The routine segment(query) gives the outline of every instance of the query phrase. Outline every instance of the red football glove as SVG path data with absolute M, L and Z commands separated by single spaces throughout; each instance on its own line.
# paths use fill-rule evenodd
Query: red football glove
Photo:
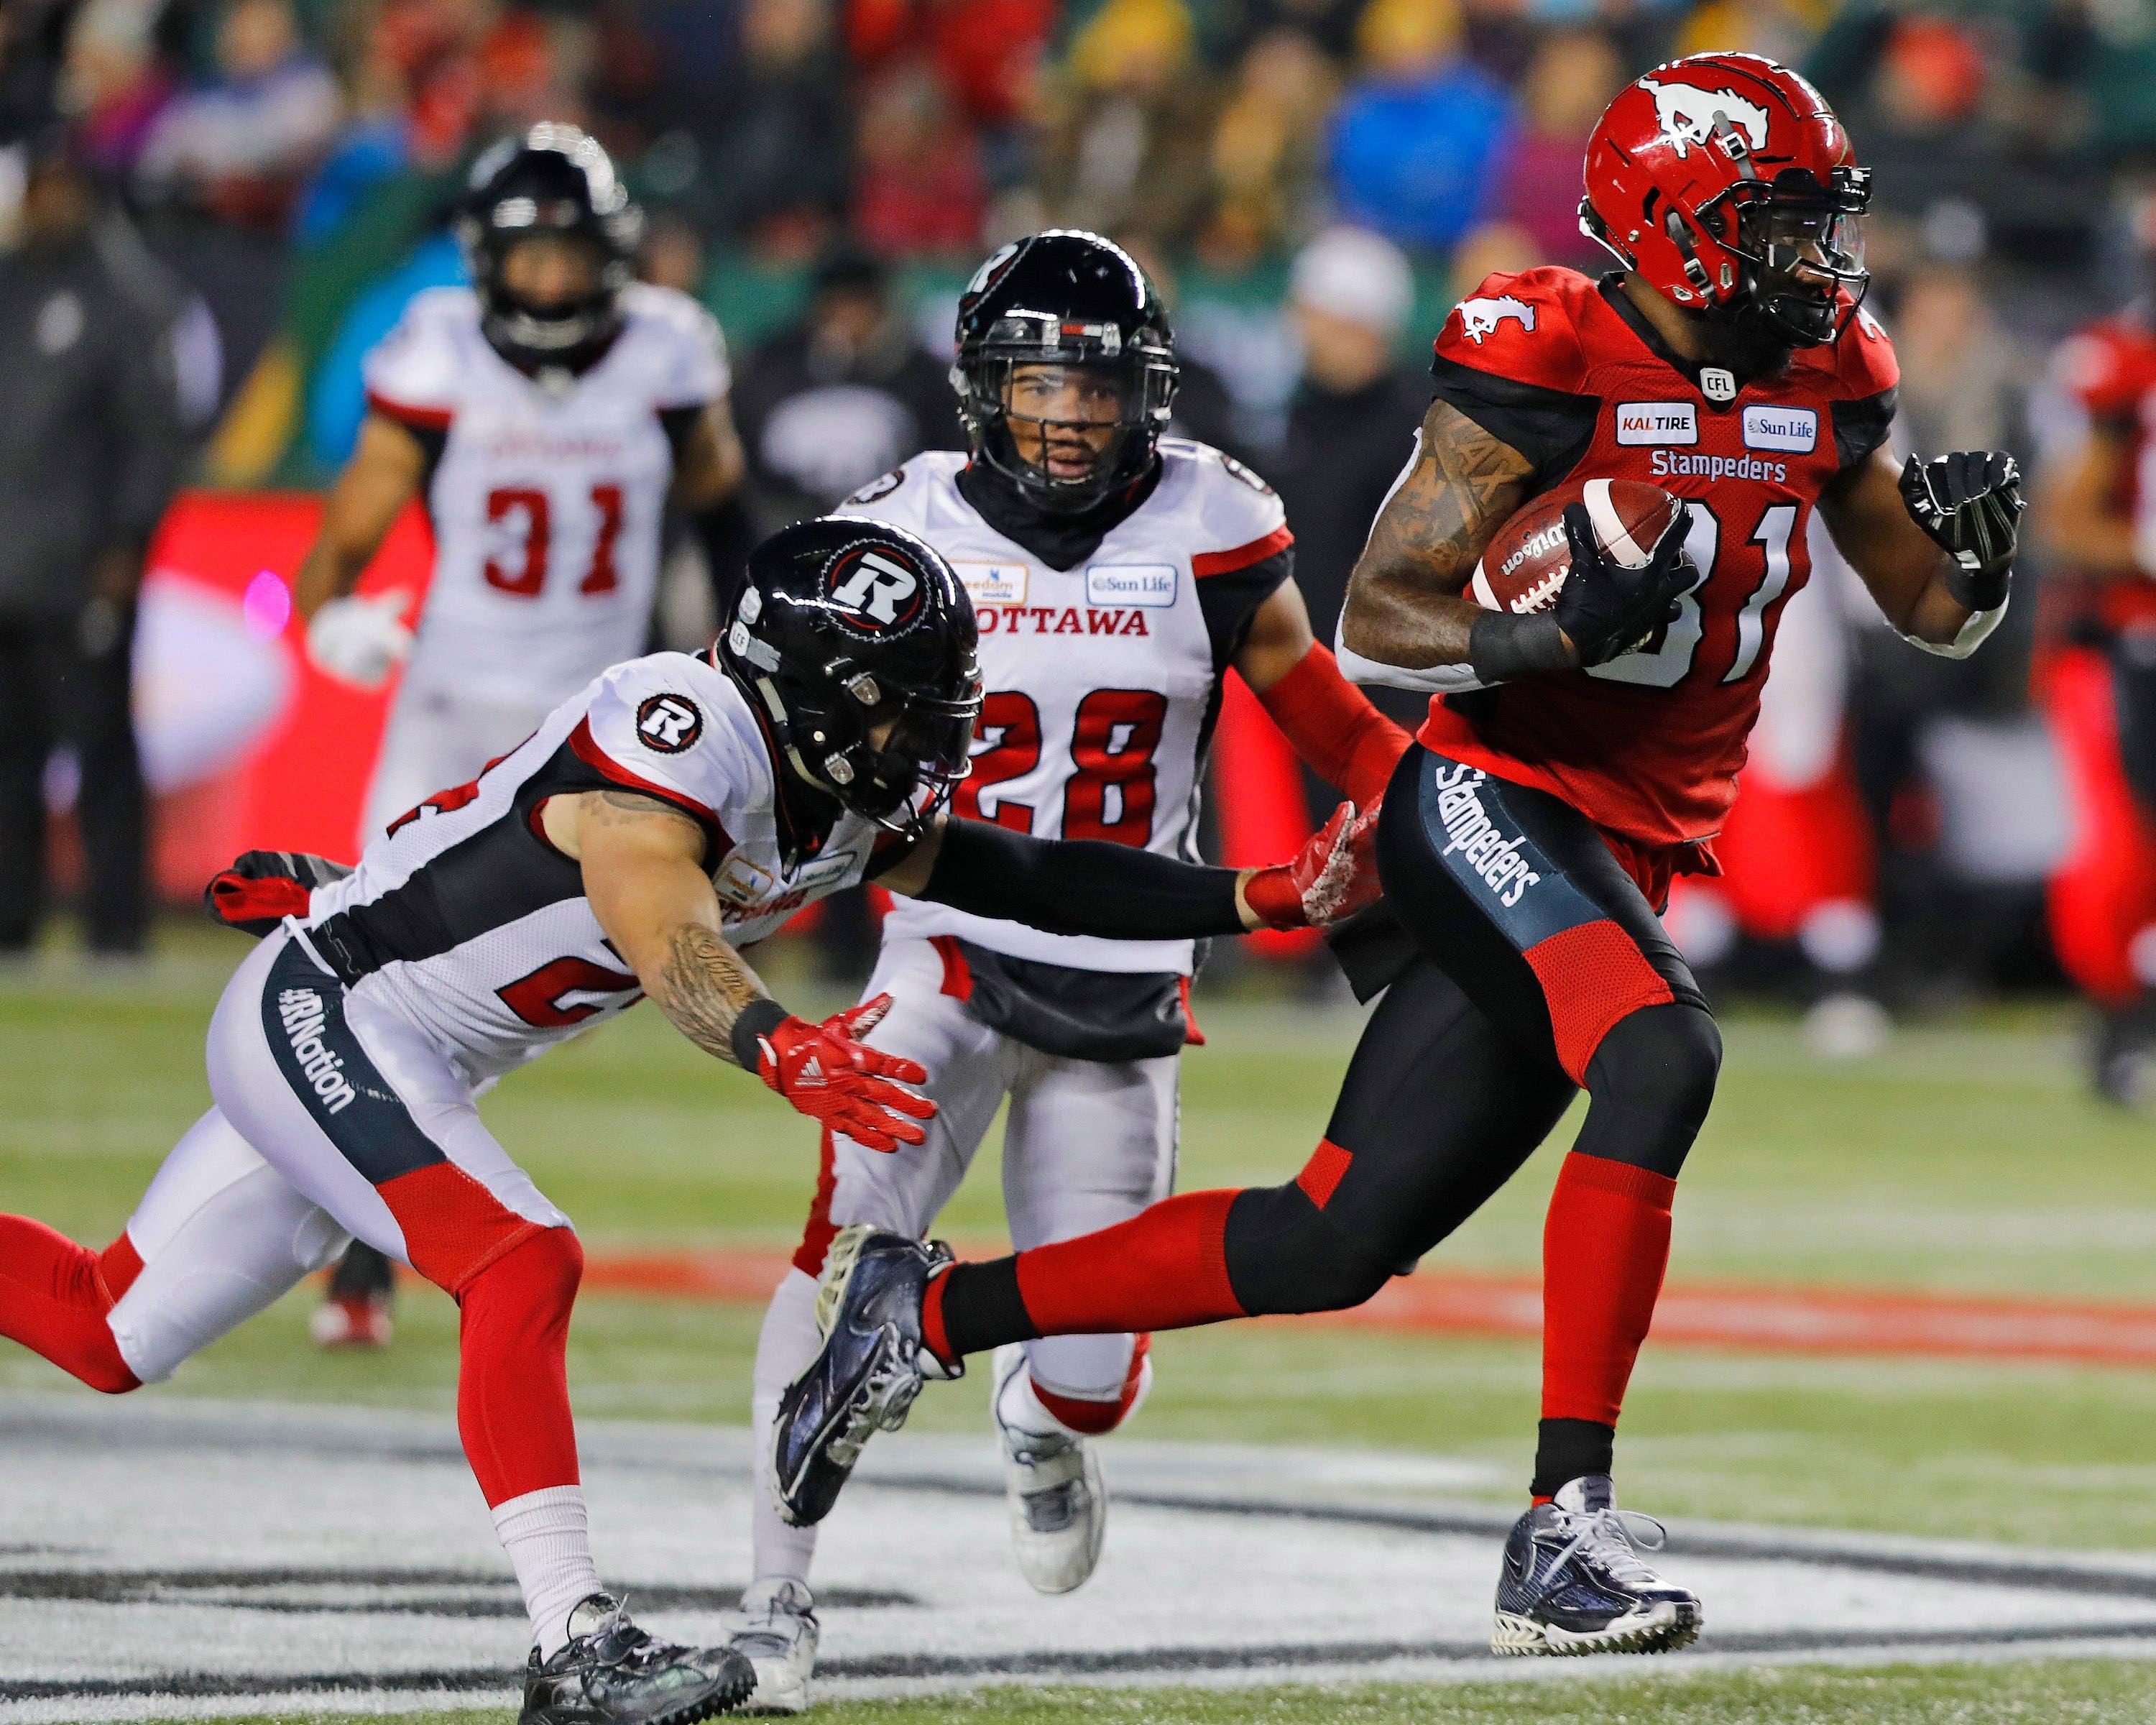
M 1331 927 L 1374 903 L 1382 894 L 1375 855 L 1376 834 L 1382 800 L 1359 815 L 1352 803 L 1342 803 L 1328 822 L 1290 862 L 1257 870 L 1245 883 L 1244 897 L 1265 927 L 1280 929 Z
M 936 1103 L 903 1086 L 926 1082 L 927 1070 L 917 1062 L 873 1049 L 858 1040 L 883 1019 L 893 1004 L 887 992 L 819 1024 L 790 1015 L 756 1040 L 761 1051 L 757 1076 L 798 1111 L 837 1133 L 884 1153 L 925 1141 L 925 1128 L 917 1122 L 934 1117 Z

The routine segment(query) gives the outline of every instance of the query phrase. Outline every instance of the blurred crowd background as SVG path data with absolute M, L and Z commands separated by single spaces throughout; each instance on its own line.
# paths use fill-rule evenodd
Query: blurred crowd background
M 1285 493 L 1320 634 L 1328 632 L 1353 557 L 1426 401 L 1421 359 L 1449 302 L 1492 270 L 1600 262 L 1575 225 L 1582 141 L 1622 80 L 1675 54 L 1743 48 L 1797 65 L 1836 104 L 1875 179 L 1872 300 L 1902 353 L 1905 447 L 2012 447 L 2036 470 L 2075 421 L 2051 357 L 2070 331 L 2146 290 L 2156 169 L 2156 6 L 2145 0 L 5 0 L 0 22 L 1 211 L 58 127 L 71 159 L 187 290 L 202 414 L 187 458 L 194 484 L 212 488 L 318 487 L 345 457 L 363 409 L 358 360 L 414 291 L 460 275 L 446 221 L 470 160 L 494 137 L 543 117 L 575 120 L 611 148 L 651 216 L 647 274 L 701 295 L 726 330 L 752 476 L 744 536 L 834 501 L 916 448 L 959 440 L 943 369 L 954 294 L 990 245 L 1047 223 L 1093 227 L 1137 250 L 1169 294 L 1184 348 L 1183 428 L 1249 460 Z M 1760 749 L 1754 863 L 1676 906 L 1677 927 L 1703 962 L 1821 998 L 1854 979 L 1888 1005 L 2060 980 L 2046 888 L 2085 839 L 2041 699 L 2043 652 L 2074 637 L 2071 581 L 2051 581 L 2035 553 L 2008 643 L 1963 665 L 1919 659 L 1865 618 L 1828 572 L 1785 639 Z

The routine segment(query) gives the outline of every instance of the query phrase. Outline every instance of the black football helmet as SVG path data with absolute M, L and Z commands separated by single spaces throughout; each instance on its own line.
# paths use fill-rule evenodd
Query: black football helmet
M 1055 513 L 1081 511 L 1146 472 L 1170 415 L 1178 378 L 1173 332 L 1160 299 L 1141 266 L 1124 250 L 1095 234 L 1051 229 L 1003 247 L 983 264 L 960 298 L 956 329 L 957 358 L 951 376 L 968 430 L 973 454 L 1009 478 L 1028 500 Z M 1028 364 L 1083 367 L 1115 378 L 1119 402 L 1113 438 L 1084 475 L 1060 477 L 1020 454 L 1009 426 L 1013 369 Z M 1059 424 L 1080 429 L 1080 422 L 1042 420 L 1043 439 Z
M 466 198 L 458 217 L 457 233 L 482 311 L 482 328 L 487 340 L 510 362 L 528 372 L 552 367 L 579 371 L 602 355 L 620 326 L 620 297 L 634 276 L 634 259 L 642 236 L 642 212 L 630 202 L 603 148 L 575 126 L 550 122 L 534 126 L 521 138 L 504 141 L 482 156 L 474 167 Z M 537 305 L 516 296 L 504 283 L 504 265 L 517 243 L 537 233 L 586 240 L 599 260 L 592 291 L 566 304 Z
M 908 839 L 919 836 L 969 768 L 973 733 L 982 701 L 974 613 L 964 588 L 942 556 L 911 532 L 876 521 L 826 516 L 793 525 L 767 539 L 750 555 L 746 584 L 717 648 L 721 661 L 757 698 L 792 772 L 851 810 Z

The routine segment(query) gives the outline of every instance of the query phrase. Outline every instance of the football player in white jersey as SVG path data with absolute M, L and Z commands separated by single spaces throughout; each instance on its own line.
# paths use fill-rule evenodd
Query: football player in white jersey
M 1255 871 L 1204 868 L 1109 844 L 1051 844 L 940 814 L 966 767 L 980 696 L 973 611 L 949 565 L 924 543 L 883 523 L 827 519 L 789 528 L 758 549 L 730 630 L 707 655 L 658 654 L 613 667 L 546 716 L 533 735 L 468 783 L 436 793 L 367 847 L 354 870 L 242 869 L 222 880 L 228 920 L 274 919 L 221 998 L 207 1040 L 212 1109 L 182 1138 L 118 1240 L 97 1253 L 23 1217 L 0 1216 L 0 1330 L 98 1389 L 117 1394 L 152 1381 L 275 1300 L 356 1235 L 443 1286 L 461 1306 L 459 1430 L 526 1601 L 534 1640 L 526 1677 L 525 1725 L 686 1725 L 741 1702 L 756 1676 L 740 1654 L 654 1640 L 602 1590 L 590 1551 L 562 1356 L 583 1255 L 569 1224 L 485 1127 L 474 1099 L 495 1077 L 649 994 L 683 1034 L 718 1060 L 748 1069 L 823 1126 L 886 1151 L 921 1143 L 935 1111 L 918 1064 L 860 1040 L 891 1004 L 875 999 L 816 1024 L 773 1002 L 738 949 L 773 931 L 802 904 L 865 879 L 990 916 L 1029 917 L 1068 933 L 1168 940 L 1328 921 L 1376 896 L 1370 819 L 1342 814 L 1292 864 Z
M 363 809 L 356 851 L 433 791 L 465 780 L 531 732 L 551 710 L 606 668 L 644 650 L 657 588 L 667 502 L 706 516 L 732 493 L 742 470 L 721 336 L 710 315 L 685 295 L 632 280 L 641 222 L 598 144 L 574 128 L 549 123 L 497 146 L 478 162 L 458 229 L 474 285 L 422 292 L 367 362 L 369 412 L 295 584 L 314 662 L 336 677 L 372 688 L 408 659 Z M 401 618 L 405 595 L 359 598 L 353 591 L 397 519 L 414 496 L 424 497 L 434 535 L 434 574 L 415 629 Z M 380 1345 L 388 1340 L 390 1266 L 362 1246 L 341 1265 L 314 1328 L 325 1345 Z
M 1177 380 L 1172 331 L 1145 273 L 1122 249 L 1089 234 L 1051 231 L 1002 249 L 983 266 L 961 300 L 953 377 L 970 431 L 970 453 L 923 453 L 850 499 L 841 511 L 891 522 L 926 538 L 952 562 L 976 606 L 986 695 L 973 773 L 954 794 L 953 813 L 1019 833 L 1110 840 L 1166 856 L 1194 855 L 1204 760 L 1227 669 L 1237 669 L 1311 764 L 1356 803 L 1373 803 L 1409 740 L 1342 677 L 1312 630 L 1291 573 L 1291 538 L 1278 496 L 1250 471 L 1205 445 L 1162 436 Z M 1177 1148 L 1178 1050 L 1193 1035 L 1187 1005 L 1194 942 L 1109 941 L 1043 931 L 942 904 L 903 901 L 892 907 L 868 994 L 901 1003 L 870 1041 L 921 1065 L 939 1110 L 924 1145 L 886 1158 L 839 1133 L 824 1136 L 822 1178 L 796 1265 L 776 1294 L 759 1343 L 753 1397 L 760 1441 L 785 1387 L 817 1354 L 814 1291 L 835 1230 L 861 1222 L 920 1238 L 960 1183 L 991 1123 L 1007 1102 L 1003 1183 L 1013 1240 L 1042 1245 L 1126 1219 L 1169 1192 Z M 1115 1429 L 1143 1395 L 1150 1369 L 1145 1338 L 1126 1334 L 1043 1340 L 998 1356 L 993 1410 L 1005 1460 L 1016 1559 L 1033 1587 L 1060 1594 L 1085 1581 L 1100 1553 L 1107 1498 L 1091 1438 Z M 808 1579 L 817 1530 L 783 1520 L 773 1497 L 753 1497 L 755 1572 L 735 1645 L 758 1666 L 758 1709 L 804 1707 L 818 1630 Z

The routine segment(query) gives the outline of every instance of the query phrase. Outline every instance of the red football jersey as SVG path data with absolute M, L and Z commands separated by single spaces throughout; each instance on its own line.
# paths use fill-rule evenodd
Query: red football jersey
M 2130 312 L 2093 323 L 2061 346 L 2054 361 L 2055 374 L 2066 392 L 2091 418 L 2112 426 L 2127 444 L 2127 462 L 2114 506 L 2133 521 L 2137 544 L 2143 549 L 2143 568 L 2119 572 L 2119 579 L 2092 583 L 2096 612 L 2113 629 L 2145 629 L 2156 625 L 2156 326 Z
M 1810 576 L 1805 527 L 1822 489 L 1883 442 L 1893 414 L 1897 370 L 1891 344 L 1876 321 L 1859 311 L 1833 344 L 1797 352 L 1783 373 L 1748 382 L 1678 359 L 1610 277 L 1599 283 L 1570 270 L 1548 268 L 1490 277 L 1450 314 L 1435 344 L 1436 394 L 1535 462 L 1534 492 L 1573 475 L 1650 481 L 1692 504 L 1689 550 L 1704 577 L 1648 649 L 1589 670 L 1543 675 L 1435 701 L 1421 740 L 1501 778 L 1550 791 L 1633 845 L 1670 846 L 1711 838 L 1733 800 L 1782 609 Z

